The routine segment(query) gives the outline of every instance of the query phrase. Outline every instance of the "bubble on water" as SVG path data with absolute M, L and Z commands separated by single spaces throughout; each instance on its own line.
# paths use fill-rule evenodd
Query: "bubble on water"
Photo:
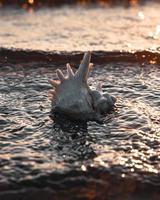
M 82 171 L 87 171 L 87 169 L 85 165 L 82 165 L 81 167 Z
M 123 174 L 121 176 L 122 178 L 126 178 L 124 177 L 127 175 Z

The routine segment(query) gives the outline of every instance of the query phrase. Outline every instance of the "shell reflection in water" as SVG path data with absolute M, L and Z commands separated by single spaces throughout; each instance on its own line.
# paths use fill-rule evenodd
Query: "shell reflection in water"
M 66 162 L 69 162 L 82 161 L 94 158 L 96 155 L 92 147 L 92 136 L 88 134 L 87 125 L 87 123 L 78 123 L 69 121 L 66 119 L 59 118 L 61 119 L 57 120 L 56 120 L 54 124 L 52 129 L 53 133 L 51 133 L 50 139 L 50 143 L 49 148 L 55 152 L 57 152 L 57 155 L 61 158 Z

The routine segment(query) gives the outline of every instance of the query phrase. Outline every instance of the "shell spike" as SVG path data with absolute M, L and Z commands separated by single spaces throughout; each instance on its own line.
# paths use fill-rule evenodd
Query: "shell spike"
M 70 78 L 74 76 L 74 73 L 69 63 L 66 64 L 68 77 Z
M 66 79 L 65 78 L 61 70 L 58 69 L 56 72 L 57 72 L 57 75 L 60 81 L 62 82 Z
M 76 75 L 77 78 L 82 81 L 87 81 L 87 78 L 89 70 L 91 56 L 91 52 L 89 51 L 85 53 L 81 63 L 77 72 Z
M 59 83 L 60 85 L 59 81 L 53 80 L 48 80 L 48 81 L 52 86 L 56 88 L 57 86 L 58 88 Z

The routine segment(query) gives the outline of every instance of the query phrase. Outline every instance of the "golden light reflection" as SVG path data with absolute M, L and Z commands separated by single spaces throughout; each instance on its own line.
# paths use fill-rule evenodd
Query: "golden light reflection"
M 34 4 L 34 0 L 28 0 L 29 5 L 30 4 Z
M 138 0 L 131 0 L 129 1 L 131 6 L 137 6 L 138 4 Z
M 95 158 L 94 161 L 99 163 L 100 166 L 102 166 L 106 167 L 106 165 L 102 158 L 99 156 Z
M 155 167 L 150 165 L 143 162 L 144 160 L 145 162 L 147 158 L 141 153 L 137 150 L 133 149 L 131 152 L 131 156 L 129 157 L 123 157 L 123 154 L 119 155 L 120 156 L 115 156 L 116 154 L 116 152 L 113 153 L 113 158 L 112 156 L 109 160 L 107 154 L 104 155 L 104 154 L 97 157 L 94 160 L 97 164 L 105 168 L 110 166 L 111 165 L 119 165 L 124 166 L 131 169 L 127 169 L 132 173 L 133 173 L 137 170 L 141 170 L 150 172 L 154 173 L 158 173 L 158 171 Z M 123 173 L 121 175 L 122 178 L 125 178 L 127 174 Z M 82 169 L 84 167 L 84 172 L 86 168 L 85 166 L 84 166 L 80 168 Z M 128 163 L 128 158 L 132 161 Z M 142 159 L 143 161 L 140 160 L 139 159 L 140 156 Z M 152 156 L 152 153 L 151 154 Z
M 81 167 L 82 171 L 87 171 L 87 169 L 85 165 L 82 165 Z
M 155 64 L 158 63 L 154 60 L 150 60 L 149 63 L 151 64 Z
M 102 7 L 107 5 L 108 3 L 108 1 L 104 0 L 97 0 L 98 5 L 102 6 Z
M 46 163 L 42 163 L 30 162 L 30 163 L 34 169 L 41 168 L 43 168 L 45 170 L 54 170 L 52 169 L 59 170 L 64 170 L 65 167 L 63 163 L 53 163 L 55 162 L 51 163 L 53 162 L 48 163 L 44 162 Z
M 78 3 L 78 5 L 85 6 L 88 2 L 89 1 L 83 0 L 79 0 Z
M 2 157 L 8 160 L 11 158 L 11 154 L 5 154 L 1 155 Z
M 112 5 L 120 5 L 135 6 L 133 7 L 137 6 L 140 1 L 138 0 L 125 0 L 121 1 L 113 0 L 77 0 L 73 0 L 68 3 L 69 4 L 76 3 L 82 6 L 89 4 L 96 4 L 101 6 Z M 15 4 L 19 5 L 23 8 L 24 6 L 22 5 L 27 4 L 29 6 L 39 6 L 37 7 L 44 5 L 55 6 L 57 4 L 67 4 L 67 0 L 66 2 L 53 0 L 28 0 L 20 1 L 15 0 L 11 1 L 7 0 L 0 0 L 0 5 Z

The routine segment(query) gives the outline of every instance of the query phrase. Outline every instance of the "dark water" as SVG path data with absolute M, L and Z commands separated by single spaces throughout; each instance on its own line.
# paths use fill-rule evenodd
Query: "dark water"
M 34 199 L 39 196 L 39 199 L 43 199 L 42 191 L 48 199 L 56 198 L 61 199 L 66 199 L 65 197 L 72 199 L 106 199 L 136 199 L 158 199 L 160 182 L 159 176 L 160 168 L 160 80 L 160 69 L 159 65 L 150 65 L 133 62 L 118 62 L 118 61 L 113 62 L 95 65 L 88 81 L 94 89 L 99 82 L 103 84 L 103 92 L 107 91 L 118 98 L 116 110 L 106 116 L 104 124 L 100 125 L 93 122 L 87 124 L 73 126 L 67 123 L 57 124 L 50 119 L 49 115 L 51 107 L 48 97 L 48 91 L 50 87 L 48 79 L 55 78 L 55 73 L 56 67 L 54 63 L 47 66 L 42 63 L 30 62 L 27 67 L 23 63 L 16 64 L 6 63 L 0 66 L 0 146 L 0 199 L 19 199 L 24 198 Z M 64 65 L 59 65 L 58 67 L 65 70 Z M 70 194 L 66 194 L 69 189 Z
M 0 48 L 0 69 L 0 200 L 32 200 L 73 199 L 90 200 L 94 199 L 115 200 L 160 200 L 160 194 L 160 60 L 160 26 L 159 22 L 160 14 L 160 3 L 153 1 L 149 1 L 144 5 L 136 3 L 145 1 L 131 1 L 134 5 L 128 8 L 120 7 L 95 6 L 89 7 L 62 7 L 50 9 L 46 8 L 35 10 L 37 0 L 33 6 L 24 7 L 28 12 L 21 9 L 0 8 Z M 75 70 L 82 58 L 82 51 L 93 50 L 92 61 L 95 65 L 88 81 L 94 89 L 99 82 L 103 84 L 103 89 L 118 98 L 115 111 L 106 116 L 104 124 L 99 125 L 93 122 L 81 125 L 70 124 L 61 118 L 59 125 L 49 118 L 51 107 L 48 97 L 49 84 L 48 79 L 55 78 L 55 70 L 59 68 L 65 70 L 64 65 L 70 61 Z

